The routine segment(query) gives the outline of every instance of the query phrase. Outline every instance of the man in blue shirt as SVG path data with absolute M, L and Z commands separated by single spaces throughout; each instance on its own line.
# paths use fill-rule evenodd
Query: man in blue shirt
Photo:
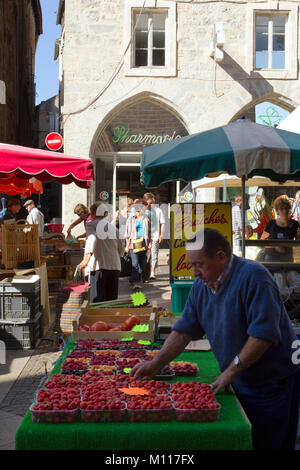
M 232 255 L 231 248 L 227 240 L 216 230 L 204 229 L 204 239 L 198 234 L 186 244 L 188 262 L 192 264 L 196 278 L 181 317 L 174 326 L 162 349 L 151 362 L 135 366 L 131 373 L 137 377 L 151 377 L 165 365 L 180 354 L 191 340 L 201 338 L 206 333 L 219 364 L 221 374 L 211 386 L 216 394 L 231 383 L 252 425 L 253 449 L 294 449 L 297 433 L 300 393 L 300 353 L 297 349 L 297 339 L 286 311 L 276 283 L 270 273 L 259 263 Z

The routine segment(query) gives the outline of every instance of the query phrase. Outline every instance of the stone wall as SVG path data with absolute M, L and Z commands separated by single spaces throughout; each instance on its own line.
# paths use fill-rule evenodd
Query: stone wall
M 291 111 L 300 103 L 300 92 L 298 72 L 295 79 L 267 79 L 260 73 L 253 73 L 247 69 L 249 46 L 249 28 L 247 12 L 250 4 L 262 2 L 243 2 L 177 3 L 176 42 L 177 73 L 173 77 L 128 76 L 123 65 L 124 53 L 128 45 L 126 41 L 128 35 L 126 14 L 128 5 L 136 5 L 140 0 L 65 0 L 64 97 L 63 119 L 65 152 L 77 155 L 93 158 L 101 132 L 112 122 L 115 116 L 134 104 L 152 101 L 172 109 L 173 113 L 184 125 L 189 134 L 226 124 L 259 102 L 272 101 Z M 209 55 L 214 23 L 222 20 L 225 33 L 224 58 L 220 63 L 215 62 Z M 76 202 L 88 202 L 88 194 L 83 191 L 78 201 L 76 188 L 65 187 L 64 192 L 64 215 L 66 219 Z M 265 8 L 276 9 L 283 5 L 296 5 L 300 2 L 281 2 L 265 2 Z M 158 1 L 157 6 L 174 6 L 174 1 Z M 155 6 L 154 0 L 147 0 L 146 7 Z
M 0 141 L 2 142 L 32 146 L 33 141 L 35 92 L 34 77 L 35 53 L 38 36 L 41 32 L 41 19 L 39 7 L 39 0 L 26 0 L 22 1 L 18 0 L 0 0 L 0 48 L 1 52 L 0 63 L 0 80 L 4 81 L 6 88 L 6 104 L 0 104 Z

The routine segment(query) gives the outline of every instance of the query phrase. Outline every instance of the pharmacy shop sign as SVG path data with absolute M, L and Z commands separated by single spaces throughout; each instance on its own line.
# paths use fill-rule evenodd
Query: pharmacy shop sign
M 159 144 L 168 141 L 174 140 L 181 137 L 181 135 L 177 134 L 175 130 L 172 134 L 164 134 L 160 135 L 156 134 L 150 134 L 140 133 L 136 134 L 132 133 L 128 127 L 126 128 L 123 124 L 115 127 L 113 131 L 113 135 L 112 139 L 114 143 L 138 144 L 149 145 Z

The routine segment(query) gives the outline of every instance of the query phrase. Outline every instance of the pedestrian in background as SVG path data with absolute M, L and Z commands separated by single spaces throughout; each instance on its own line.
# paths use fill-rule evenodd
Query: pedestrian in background
M 291 217 L 298 222 L 300 222 L 300 191 L 297 191 L 295 195 L 295 199 L 292 204 L 291 213 Z
M 235 254 L 241 256 L 242 252 L 242 210 L 241 212 L 242 199 L 241 195 L 237 195 L 236 197 L 235 195 L 235 204 L 232 208 L 232 228 L 233 234 L 234 250 Z
M 44 232 L 44 216 L 42 212 L 36 207 L 34 201 L 32 200 L 27 200 L 23 206 L 28 211 L 27 222 L 30 224 L 38 224 L 39 230 L 39 236 L 42 237 Z
M 125 252 L 130 253 L 132 264 L 132 271 L 130 281 L 134 289 L 141 289 L 141 283 L 144 279 L 143 272 L 147 249 L 151 249 L 151 241 L 149 235 L 149 219 L 146 213 L 147 205 L 146 201 L 143 199 L 135 199 L 131 212 L 127 220 L 125 233 L 126 237 L 126 245 Z
M 125 238 L 126 223 L 130 213 L 131 207 L 133 203 L 133 200 L 129 197 L 124 197 L 126 198 L 121 198 L 120 202 L 120 206 L 119 208 L 114 215 L 111 223 L 116 226 L 119 232 L 119 238 L 124 241 L 124 245 L 126 244 L 125 240 L 126 236 Z
M 154 194 L 150 193 L 145 193 L 144 198 L 147 204 L 147 213 L 149 217 L 150 225 L 151 247 L 151 253 L 150 262 L 151 266 L 150 279 L 155 279 L 155 271 L 158 264 L 159 245 L 160 245 L 163 239 L 164 230 L 165 226 L 165 218 L 163 213 L 161 209 L 155 203 L 155 198 Z

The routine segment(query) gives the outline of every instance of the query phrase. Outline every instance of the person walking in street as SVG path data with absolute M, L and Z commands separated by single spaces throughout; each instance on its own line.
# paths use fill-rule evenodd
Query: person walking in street
M 120 203 L 120 207 L 116 212 L 114 215 L 111 223 L 116 226 L 119 231 L 119 235 L 120 239 L 124 240 L 124 246 L 125 244 L 125 237 L 126 223 L 128 218 L 130 214 L 131 207 L 133 203 L 132 199 L 128 197 L 124 197 L 126 198 L 122 198 Z
M 151 251 L 150 262 L 151 266 L 150 279 L 155 279 L 155 270 L 158 264 L 159 247 L 163 239 L 164 230 L 165 226 L 165 218 L 163 213 L 161 209 L 155 203 L 155 196 L 151 193 L 145 193 L 144 198 L 147 204 L 148 213 L 150 222 L 151 244 Z
M 127 220 L 125 233 L 126 239 L 126 243 L 125 252 L 130 254 L 132 262 L 132 271 L 130 281 L 134 289 L 141 289 L 141 281 L 144 280 L 143 273 L 147 250 L 151 248 L 151 240 L 149 237 L 149 219 L 146 213 L 147 205 L 146 201 L 143 199 L 136 199 L 132 207 L 130 215 Z
M 295 448 L 298 424 L 300 397 L 300 365 L 297 339 L 283 302 L 278 286 L 269 271 L 260 263 L 233 255 L 229 242 L 218 230 L 204 229 L 186 243 L 187 259 L 192 266 L 196 278 L 181 316 L 174 326 L 163 347 L 151 362 L 144 362 L 135 366 L 130 374 L 138 378 L 152 377 L 168 363 L 180 354 L 191 340 L 201 339 L 206 334 L 220 367 L 221 373 L 211 385 L 213 392 L 217 393 L 231 384 L 252 425 L 253 450 L 290 450 Z
M 80 264 L 80 269 L 84 269 L 88 268 L 90 280 L 90 301 L 91 303 L 118 299 L 119 276 L 121 268 L 120 258 L 124 252 L 124 248 L 122 243 L 118 236 L 118 232 L 115 226 L 107 221 L 107 217 L 108 213 L 106 207 L 102 202 L 98 201 L 90 207 L 90 212 L 92 219 L 87 225 L 87 237 L 83 259 Z
M 242 250 L 242 212 L 241 207 L 242 203 L 242 199 L 241 195 L 237 195 L 236 197 L 235 195 L 235 204 L 232 208 L 232 228 L 233 234 L 234 250 L 235 254 L 241 256 Z
M 34 201 L 32 200 L 27 200 L 23 206 L 28 211 L 27 222 L 30 224 L 38 224 L 39 230 L 39 236 L 42 237 L 44 232 L 44 216 L 42 212 L 36 207 Z
M 80 203 L 79 203 L 75 206 L 74 210 L 74 214 L 78 215 L 78 219 L 77 219 L 68 227 L 67 232 L 67 238 L 71 237 L 71 233 L 72 229 L 78 225 L 83 222 L 85 228 L 85 232 L 78 236 L 77 235 L 77 239 L 84 238 L 86 237 L 86 224 L 92 220 L 92 218 L 88 208 L 84 205 Z

